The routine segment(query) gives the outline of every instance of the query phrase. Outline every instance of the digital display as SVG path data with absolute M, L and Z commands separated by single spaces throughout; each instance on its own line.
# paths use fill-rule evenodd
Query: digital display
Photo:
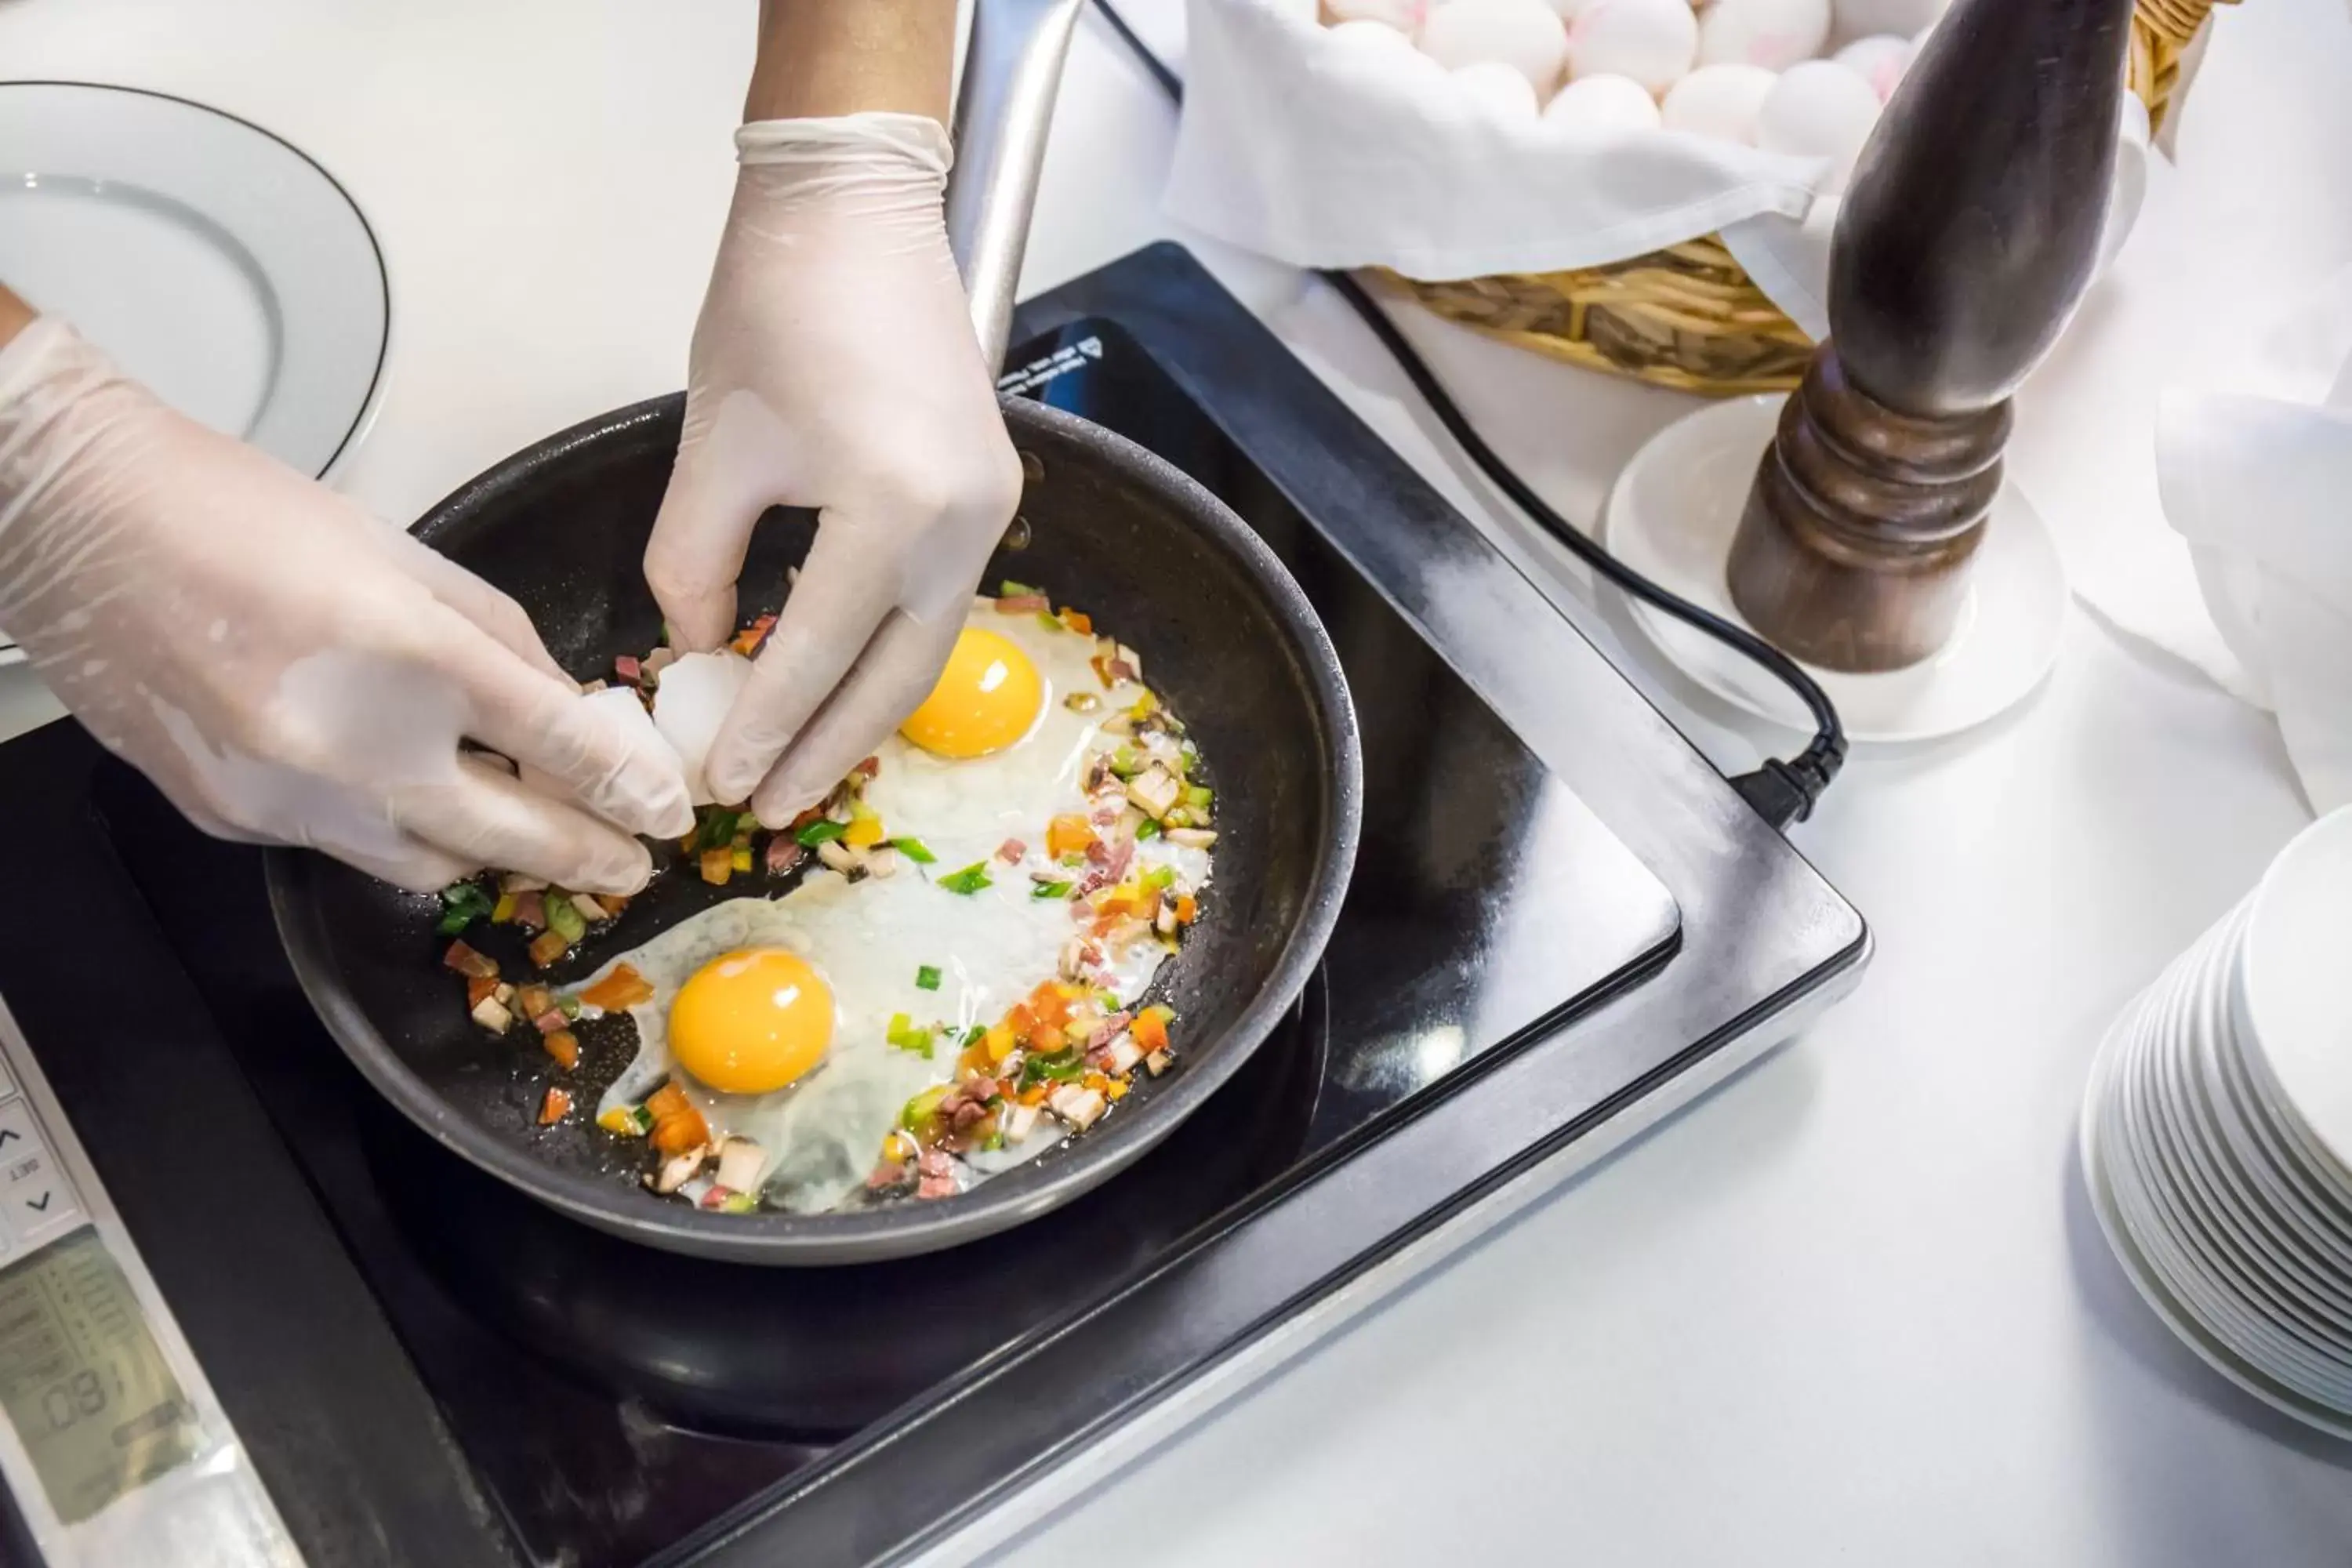
M 194 1457 L 203 1446 L 199 1420 L 157 1345 L 127 1279 L 94 1230 L 86 1227 L 0 1270 L 0 1405 L 26 1449 L 56 1513 L 68 1525 L 88 1519 L 126 1493 Z

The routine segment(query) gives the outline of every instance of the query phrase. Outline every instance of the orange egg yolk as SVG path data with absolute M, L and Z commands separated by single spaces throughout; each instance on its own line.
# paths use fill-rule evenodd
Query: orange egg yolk
M 911 743 L 935 754 L 954 759 L 973 758 L 1001 750 L 1022 739 L 1034 723 L 1044 701 L 1044 683 L 1033 662 L 1013 640 L 984 628 L 963 628 L 934 689 L 902 724 L 900 733 Z
M 713 1090 L 753 1095 L 781 1089 L 806 1074 L 824 1057 L 834 1029 L 835 1007 L 832 993 L 822 976 L 802 958 L 782 949 L 766 948 L 730 952 L 709 962 L 687 980 L 670 1004 L 667 1038 L 673 1060 L 679 1068 Z

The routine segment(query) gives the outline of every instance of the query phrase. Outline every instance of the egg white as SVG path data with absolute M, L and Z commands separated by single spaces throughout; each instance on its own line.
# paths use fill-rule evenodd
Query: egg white
M 1045 851 L 1048 822 L 1057 815 L 1087 813 L 1085 776 L 1090 760 L 1126 742 L 1101 727 L 1142 694 L 1132 682 L 1107 691 L 1091 666 L 1093 637 L 978 607 L 967 620 L 1014 641 L 1036 666 L 1044 689 L 1039 713 L 1018 742 L 986 756 L 959 761 L 932 755 L 892 734 L 877 754 L 879 767 L 863 795 L 891 838 L 919 840 L 935 859 L 925 865 L 900 856 L 892 875 L 852 880 L 818 868 L 781 899 L 735 898 L 701 911 L 606 963 L 583 989 L 628 963 L 653 987 L 653 996 L 628 1010 L 639 1035 L 638 1054 L 603 1095 L 596 1112 L 641 1102 L 665 1078 L 673 1077 L 719 1136 L 754 1138 L 766 1154 L 760 1183 L 767 1203 L 798 1214 L 832 1210 L 862 1188 L 908 1099 L 953 1079 L 964 1030 L 993 1022 L 1057 971 L 1063 948 L 1080 930 L 1065 896 L 1039 897 L 1033 874 L 1077 880 L 1085 872 L 1055 866 Z M 835 1004 L 831 1043 L 822 1061 L 796 1083 L 765 1095 L 720 1094 L 675 1068 L 667 1042 L 668 1010 L 687 979 L 730 951 L 780 947 L 806 960 L 828 984 Z M 1102 984 L 1128 1005 L 1140 1000 L 1168 952 L 1146 940 L 1107 957 Z M 1172 867 L 1183 885 L 1197 889 L 1209 882 L 1210 852 L 1170 845 L 1163 837 L 1137 845 L 1137 865 Z M 929 1058 L 887 1043 L 891 1019 L 940 1027 Z M 985 1163 L 989 1171 L 1050 1148 L 1057 1138 L 1043 1129 L 1019 1148 Z M 967 895 L 948 890 L 940 879 L 979 864 L 991 884 Z M 924 966 L 940 971 L 937 990 L 917 984 Z M 1066 705 L 1073 692 L 1097 699 L 1089 711 Z

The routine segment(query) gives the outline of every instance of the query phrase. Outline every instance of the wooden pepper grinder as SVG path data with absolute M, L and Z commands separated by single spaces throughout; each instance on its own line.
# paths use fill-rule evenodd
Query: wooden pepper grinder
M 1819 347 L 1759 465 L 1728 557 L 1728 588 L 1742 615 L 1770 642 L 1817 666 L 1854 672 L 1894 670 L 1927 658 L 1947 641 L 1966 600 L 1967 571 L 2000 487 L 2012 392 L 2053 344 L 2093 278 L 2116 160 L 2132 0 L 1955 0 L 1899 87 L 1858 163 L 1833 233 L 1828 304 L 1832 338 Z

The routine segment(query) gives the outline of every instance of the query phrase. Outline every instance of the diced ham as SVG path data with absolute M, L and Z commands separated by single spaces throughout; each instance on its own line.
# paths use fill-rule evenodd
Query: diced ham
M 634 685 L 639 681 L 642 670 L 641 662 L 637 658 L 624 655 L 616 657 L 614 663 L 615 677 L 624 682 Z
M 1100 1065 L 1105 1071 L 1115 1077 L 1123 1077 L 1143 1059 L 1145 1053 L 1130 1036 L 1122 1034 L 1102 1049 Z
M 869 1176 L 866 1184 L 869 1191 L 887 1191 L 903 1184 L 907 1178 L 907 1169 L 901 1163 L 886 1161 L 876 1167 Z
M 545 894 L 539 890 L 531 890 L 516 894 L 513 916 L 515 923 L 534 931 L 544 930 L 547 924 L 544 904 Z
M 789 835 L 779 833 L 771 837 L 764 853 L 766 870 L 772 875 L 787 874 L 800 864 L 805 852 Z
M 1050 599 L 1045 595 L 1019 595 L 1001 597 L 994 601 L 994 606 L 999 613 L 1006 615 L 1024 615 L 1042 612 L 1050 610 Z
M 1018 864 L 1026 853 L 1026 844 L 1016 838 L 1008 838 L 1000 845 L 995 852 L 996 857 L 1009 865 Z
M 1098 1049 L 1108 1045 L 1127 1028 L 1130 1016 L 1127 1011 L 1121 1011 L 1108 1016 L 1089 1037 L 1087 1043 L 1089 1049 Z

